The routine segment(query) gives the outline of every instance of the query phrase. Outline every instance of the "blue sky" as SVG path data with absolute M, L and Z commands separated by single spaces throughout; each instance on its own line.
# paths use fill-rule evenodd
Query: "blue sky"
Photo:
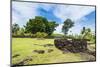
M 45 17 L 50 21 L 57 21 L 55 22 L 59 23 L 59 25 L 54 32 L 54 33 L 58 33 L 62 34 L 61 30 L 63 25 L 64 20 L 66 20 L 68 18 L 72 19 L 72 22 L 73 20 L 75 24 L 74 27 L 73 27 L 69 30 L 73 32 L 67 32 L 70 34 L 79 34 L 81 29 L 85 26 L 87 28 L 91 28 L 92 31 L 95 32 L 95 12 L 96 14 L 95 9 L 95 7 L 87 6 L 71 5 L 64 5 L 54 4 L 38 3 L 21 2 L 12 2 L 12 23 L 16 23 L 20 25 L 20 27 L 24 27 L 22 26 L 25 25 L 30 18 L 34 18 L 36 16 L 41 16 Z

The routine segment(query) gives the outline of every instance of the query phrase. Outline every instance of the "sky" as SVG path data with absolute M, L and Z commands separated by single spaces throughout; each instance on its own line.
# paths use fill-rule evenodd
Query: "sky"
M 90 28 L 94 33 L 95 31 L 95 16 L 96 12 L 95 7 L 91 6 L 85 6 L 75 5 L 71 5 L 55 4 L 40 3 L 24 2 L 17 2 L 13 1 L 12 4 L 12 24 L 16 23 L 19 24 L 20 27 L 24 27 L 22 26 L 25 25 L 28 21 L 30 19 L 35 18 L 35 16 L 41 16 L 45 17 L 50 21 L 55 21 L 60 25 L 55 28 L 56 30 L 52 33 L 55 33 L 62 34 L 62 30 L 63 22 L 68 18 L 69 18 L 74 22 L 74 26 L 70 29 L 69 30 L 68 34 L 79 34 L 83 27 Z M 73 32 L 70 32 L 71 31 Z

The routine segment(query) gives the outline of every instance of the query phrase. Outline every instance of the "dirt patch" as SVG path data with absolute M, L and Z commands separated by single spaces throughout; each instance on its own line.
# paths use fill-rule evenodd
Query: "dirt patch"
M 32 57 L 33 56 L 27 56 L 27 57 L 21 60 L 19 60 L 21 61 L 17 63 L 12 65 L 12 67 L 15 67 L 19 65 L 24 65 L 28 62 L 33 60 Z
M 48 53 L 50 53 L 54 51 L 53 49 L 48 49 Z
M 16 58 L 16 57 L 20 56 L 20 54 L 16 54 L 12 56 L 12 58 Z
M 52 47 L 54 45 L 52 44 L 45 44 L 44 47 Z
M 45 50 L 33 50 L 33 54 L 34 52 L 40 54 L 44 54 L 45 52 Z
M 90 61 L 95 61 L 96 59 L 96 57 L 87 53 L 80 53 L 83 60 Z

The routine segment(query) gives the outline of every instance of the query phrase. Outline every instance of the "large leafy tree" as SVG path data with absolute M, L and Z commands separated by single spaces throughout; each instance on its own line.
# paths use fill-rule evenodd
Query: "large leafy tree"
M 64 24 L 62 28 L 62 32 L 66 35 L 68 32 L 70 28 L 74 26 L 74 22 L 70 19 L 66 19 L 64 22 Z
M 26 25 L 25 27 L 24 25 L 25 29 L 26 32 L 34 34 L 38 32 L 44 32 L 48 34 L 49 35 L 51 35 L 55 29 L 55 27 L 59 24 L 55 24 L 57 23 L 52 21 L 53 22 L 49 22 L 45 17 L 39 16 L 37 16 L 33 19 L 29 19 L 29 20 Z
M 20 28 L 18 24 L 14 23 L 13 25 L 12 23 L 12 33 L 16 35 L 17 35 L 18 32 Z
M 58 25 L 55 21 L 51 21 L 50 23 L 49 21 L 47 25 L 46 23 L 46 33 L 49 35 L 51 35 L 55 29 L 55 27 L 59 26 Z
M 46 27 L 43 21 L 43 18 L 41 17 L 36 16 L 35 19 L 29 19 L 29 20 L 26 25 L 27 26 L 23 26 L 25 27 L 25 31 L 28 33 L 32 33 L 35 34 L 37 32 L 44 32 Z

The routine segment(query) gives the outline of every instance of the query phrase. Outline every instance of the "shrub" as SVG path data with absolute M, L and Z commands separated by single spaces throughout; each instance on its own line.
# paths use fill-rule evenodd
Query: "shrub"
M 19 30 L 16 36 L 24 36 L 24 32 Z
M 34 37 L 34 34 L 30 33 L 27 33 L 23 35 L 26 37 Z
M 35 37 L 39 38 L 43 38 L 47 36 L 47 33 L 41 32 L 37 32 L 35 35 Z

